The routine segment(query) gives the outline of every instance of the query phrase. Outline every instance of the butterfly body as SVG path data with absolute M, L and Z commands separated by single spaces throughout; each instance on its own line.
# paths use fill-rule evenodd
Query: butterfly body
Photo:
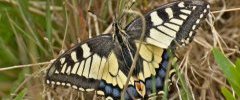
M 203 1 L 177 1 L 162 6 L 145 15 L 146 32 L 144 32 L 144 37 L 142 43 L 140 44 L 140 38 L 142 31 L 143 22 L 138 18 L 130 23 L 124 30 L 124 34 L 116 28 L 115 34 L 108 34 L 100 35 L 78 44 L 58 57 L 49 68 L 46 77 L 46 83 L 56 86 L 68 86 L 81 91 L 95 91 L 99 95 L 103 95 L 109 99 L 120 99 L 121 93 L 126 82 L 131 66 L 133 62 L 133 58 L 136 53 L 137 49 L 139 49 L 139 56 L 137 60 L 136 66 L 131 77 L 124 97 L 126 100 L 130 99 L 147 98 L 153 94 L 159 94 L 163 90 L 165 77 L 169 59 L 167 52 L 166 52 L 168 48 L 174 49 L 176 47 L 176 43 L 183 45 L 191 42 L 199 23 L 201 19 L 205 18 L 209 11 L 209 4 Z M 139 43 L 141 47 L 139 47 Z

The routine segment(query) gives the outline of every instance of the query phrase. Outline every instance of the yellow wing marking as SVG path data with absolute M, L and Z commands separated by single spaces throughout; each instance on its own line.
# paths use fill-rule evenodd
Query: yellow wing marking
M 103 75 L 104 67 L 105 67 L 106 59 L 104 56 L 101 60 L 101 64 L 98 72 L 98 78 L 96 79 L 101 79 Z
M 72 74 L 76 74 L 77 72 L 78 67 L 79 68 L 80 63 L 78 61 L 76 64 L 75 63 L 71 72 Z
M 141 48 L 139 52 L 141 57 L 147 61 L 152 61 L 153 57 L 153 53 L 149 50 L 148 49 L 146 46 L 147 45 L 141 45 Z M 137 48 L 139 48 L 138 45 L 139 47 L 139 43 L 136 44 Z
M 78 69 L 77 74 L 80 76 L 82 76 L 82 73 L 85 61 L 81 61 L 80 64 L 79 68 Z
M 95 53 L 92 57 L 92 62 L 90 71 L 89 76 L 89 78 L 97 79 L 98 78 L 98 74 L 99 68 L 102 68 L 100 67 L 101 63 L 101 58 L 96 54 Z
M 91 70 L 89 70 L 91 66 L 91 58 L 93 57 L 89 57 L 86 61 L 84 66 L 83 77 L 84 75 L 87 79 L 88 78 L 89 72 Z
M 139 73 L 138 78 L 139 79 L 143 81 L 145 81 L 145 78 L 151 77 L 151 75 L 156 75 L 156 73 L 155 68 L 159 68 L 159 64 L 162 60 L 163 49 L 153 45 L 147 43 L 143 43 L 142 45 L 141 43 L 141 47 L 139 53 L 140 55 L 143 59 L 143 71 Z M 136 43 L 137 49 L 139 44 L 137 41 Z
M 103 69 L 102 75 L 102 79 L 106 81 L 106 83 L 111 84 L 114 86 L 118 85 L 118 87 L 120 87 L 122 89 L 127 80 L 127 76 L 120 70 L 119 71 L 119 67 L 118 63 L 117 58 L 114 52 L 111 52 L 107 59 Z M 134 85 L 134 78 L 132 77 L 130 77 L 130 81 L 129 84 Z
M 66 62 L 63 66 L 62 70 L 61 68 L 61 73 L 65 73 L 65 71 L 67 67 L 67 63 Z
M 144 76 L 145 78 L 150 77 L 151 77 L 151 74 L 150 67 L 146 61 L 143 61 L 143 70 Z
M 119 68 L 119 67 L 116 55 L 114 54 L 116 53 L 111 53 L 109 57 L 107 62 L 109 66 L 112 66 L 110 67 L 109 68 L 109 72 L 114 76 L 116 76 L 118 72 Z

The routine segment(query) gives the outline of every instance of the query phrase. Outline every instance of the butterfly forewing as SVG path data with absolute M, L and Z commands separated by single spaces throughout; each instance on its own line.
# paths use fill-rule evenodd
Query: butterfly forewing
M 144 42 L 151 44 L 152 44 L 161 48 L 167 48 L 171 46 L 175 46 L 174 41 L 177 41 L 178 44 L 184 45 L 190 42 L 191 42 L 192 39 L 195 33 L 196 28 L 200 25 L 199 24 L 200 20 L 204 19 L 209 12 L 209 4 L 203 1 L 188 1 L 182 2 L 176 1 L 178 2 L 173 2 L 162 6 L 145 15 L 146 27 Z M 131 38 L 135 40 L 139 40 L 140 37 L 142 32 L 142 24 L 143 24 L 140 18 L 138 18 L 130 23 L 126 28 L 126 32 Z
M 109 54 L 110 54 L 112 49 L 114 48 L 114 44 L 111 35 L 103 35 L 95 38 L 90 39 L 87 41 L 79 44 L 74 47 L 63 54 L 58 58 L 53 63 L 48 71 L 47 76 L 47 83 L 57 85 L 61 85 L 66 86 L 64 85 L 69 85 L 75 88 L 96 88 L 99 83 L 98 80 L 101 79 L 102 71 L 103 70 Z

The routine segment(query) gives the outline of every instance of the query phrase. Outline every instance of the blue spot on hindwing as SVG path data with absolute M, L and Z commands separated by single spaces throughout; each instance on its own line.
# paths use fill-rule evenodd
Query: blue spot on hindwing
M 120 97 L 121 92 L 120 91 L 119 89 L 115 88 L 113 88 L 113 93 L 112 91 L 113 97 L 118 97 L 116 98 Z
M 159 77 L 164 78 L 165 78 L 166 74 L 166 71 L 163 69 L 159 69 L 158 73 Z
M 102 89 L 106 86 L 104 82 L 102 81 L 100 81 L 99 88 Z
M 112 94 L 112 87 L 107 85 L 106 85 L 105 89 L 106 95 L 108 95 Z
M 161 64 L 162 66 L 162 68 L 167 69 L 168 63 L 168 61 L 167 60 L 163 60 Z
M 146 91 L 148 95 L 151 94 L 152 88 L 151 90 L 152 86 L 152 82 L 151 81 L 153 80 L 147 79 L 146 81 L 146 85 L 145 88 L 146 86 Z
M 158 75 L 156 78 L 156 88 L 158 89 L 163 88 L 164 80 L 164 78 L 160 78 Z
M 138 93 L 136 89 L 137 88 L 132 87 L 134 86 L 129 86 L 127 89 L 126 93 L 127 92 L 126 94 L 125 92 L 125 100 L 132 100 L 133 98 L 132 97 L 136 98 L 140 98 L 141 97 Z

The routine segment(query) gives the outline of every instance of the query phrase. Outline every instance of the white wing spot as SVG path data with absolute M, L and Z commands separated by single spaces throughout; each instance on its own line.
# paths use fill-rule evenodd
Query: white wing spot
M 163 23 L 163 20 L 158 16 L 157 11 L 155 11 L 150 14 L 151 20 L 151 21 L 155 27 L 156 26 L 159 25 Z
M 77 89 L 79 88 L 75 85 L 73 85 L 72 88 Z
M 60 59 L 61 64 L 63 64 L 64 63 L 66 58 L 64 58 L 64 57 Z
M 165 11 L 168 15 L 170 20 L 172 17 L 173 19 L 173 12 L 171 8 L 166 8 Z
M 188 37 L 185 41 L 186 44 L 189 44 L 189 39 Z
M 170 22 L 177 24 L 181 26 L 183 24 L 183 20 L 173 18 L 173 19 L 170 20 Z
M 166 23 L 164 25 L 176 31 L 180 31 L 179 30 L 180 27 L 174 24 Z
M 75 62 L 79 61 L 77 59 L 76 52 L 75 51 L 71 53 L 71 57 L 74 62 Z
M 196 8 L 196 6 L 193 6 L 193 10 L 197 9 Z
M 189 34 L 189 37 L 192 37 L 193 33 L 192 30 Z
M 70 87 L 72 85 L 69 83 L 65 84 Z
M 146 42 L 150 44 L 154 45 L 158 47 L 165 48 L 169 47 L 168 46 L 155 40 L 151 38 L 146 38 Z
M 207 11 L 205 8 L 203 12 L 206 13 Z
M 151 29 L 150 30 L 150 37 L 158 41 L 160 42 L 158 43 L 163 43 L 161 44 L 165 46 L 163 47 L 168 47 L 172 41 L 173 39 L 173 38 L 168 36 L 161 32 L 153 28 Z
M 186 14 L 191 14 L 191 11 L 190 10 L 182 9 L 180 11 Z
M 48 85 L 50 82 L 49 80 L 46 81 Z
M 50 81 L 52 82 L 50 83 L 54 85 L 56 83 L 54 81 Z
M 181 41 L 183 44 L 185 40 L 183 39 L 181 39 Z
M 166 34 L 168 34 L 170 36 L 175 38 L 176 34 L 176 32 L 164 26 L 161 26 L 157 27 L 157 28 Z
M 99 95 L 104 95 L 104 92 L 100 90 L 98 90 L 97 93 Z
M 109 96 L 105 99 L 108 100 L 115 100 L 111 97 Z
M 210 5 L 207 5 L 208 10 L 210 7 Z
M 80 91 L 86 91 L 82 88 L 79 88 Z
M 196 22 L 196 24 L 199 24 L 200 20 L 199 18 Z
M 202 15 L 201 13 L 200 18 L 203 18 L 203 14 Z
M 180 2 L 178 5 L 178 7 L 184 7 L 184 2 Z
M 83 51 L 83 57 L 86 58 L 90 56 L 91 54 L 89 46 L 85 43 L 85 45 L 84 43 L 81 47 Z
M 55 73 L 58 74 L 59 74 L 59 72 L 56 68 Z
M 86 89 L 86 91 L 91 92 L 89 91 L 94 91 L 94 89 L 88 88 L 90 89 Z
M 192 28 L 193 31 L 196 27 L 196 25 L 193 25 Z
M 180 13 L 179 17 L 185 20 L 186 20 L 188 16 L 181 14 Z
M 57 86 L 58 85 L 62 84 L 60 82 L 56 82 Z

